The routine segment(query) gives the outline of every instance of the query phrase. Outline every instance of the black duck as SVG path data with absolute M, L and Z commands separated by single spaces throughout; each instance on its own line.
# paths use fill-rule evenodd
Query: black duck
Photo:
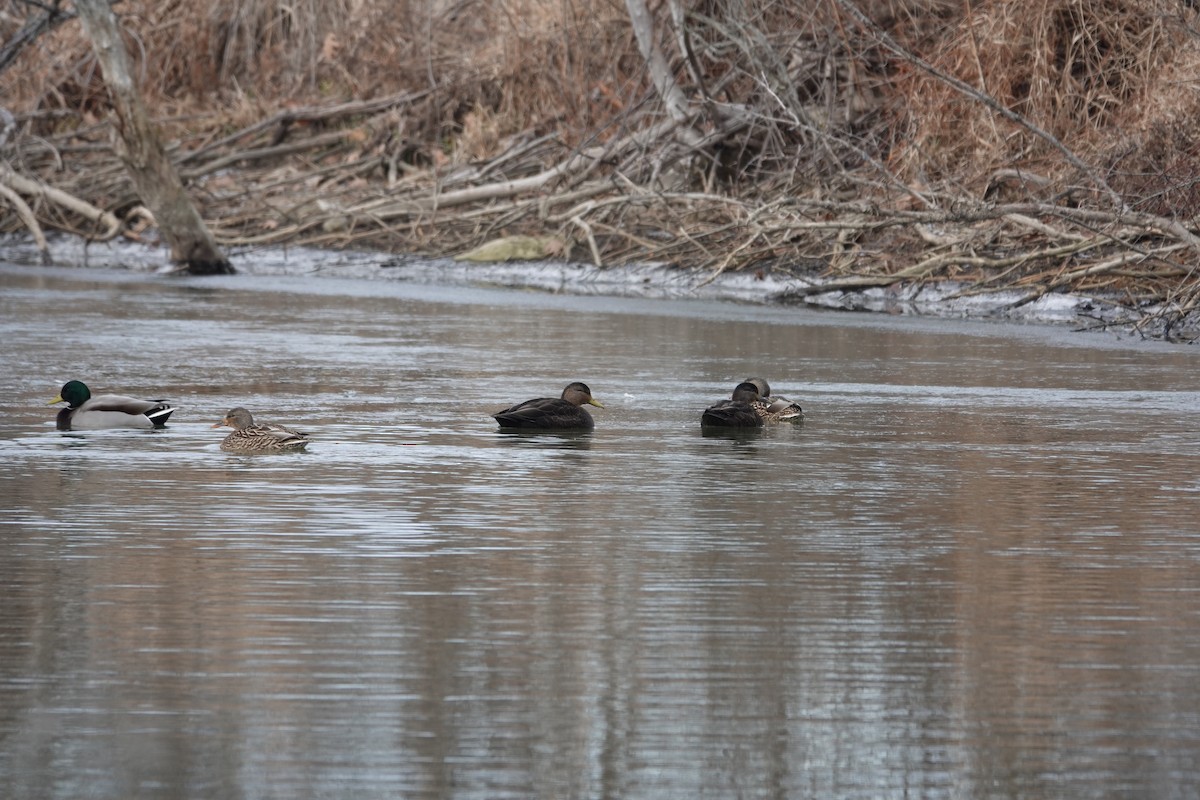
M 581 406 L 588 405 L 603 408 L 602 404 L 593 398 L 589 386 L 580 382 L 573 382 L 566 387 L 559 398 L 538 398 L 519 403 L 492 415 L 503 429 L 538 430 L 590 430 L 595 426 L 591 415 Z

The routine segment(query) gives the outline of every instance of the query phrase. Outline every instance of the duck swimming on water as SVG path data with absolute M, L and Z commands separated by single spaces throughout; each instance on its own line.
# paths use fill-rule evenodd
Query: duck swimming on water
M 69 405 L 57 413 L 56 426 L 59 431 L 118 429 L 150 429 L 163 427 L 175 409 L 162 400 L 144 400 L 121 395 L 111 394 L 92 396 L 89 387 L 77 379 L 65 383 L 59 393 L 48 405 L 65 402 Z
M 221 449 L 232 452 L 283 452 L 303 450 L 309 442 L 307 435 L 276 424 L 254 422 L 252 414 L 244 408 L 236 407 L 228 412 L 222 421 L 211 426 L 213 428 L 228 426 L 234 429 L 222 442 Z
M 701 427 L 754 428 L 763 426 L 763 418 L 756 410 L 753 404 L 759 400 L 759 392 L 754 383 L 744 382 L 736 387 L 729 400 L 722 400 L 707 408 L 703 413 L 701 419 Z
M 763 418 L 764 422 L 799 421 L 803 419 L 803 412 L 800 405 L 783 397 L 771 396 L 769 383 L 763 378 L 753 377 L 743 381 L 755 386 L 759 394 L 759 399 L 752 404 L 756 412 Z
M 503 429 L 536 430 L 590 430 L 594 428 L 594 422 L 591 416 L 582 406 L 587 405 L 603 408 L 602 404 L 593 398 L 589 387 L 581 382 L 571 382 L 563 391 L 559 398 L 538 398 L 519 403 L 492 415 Z

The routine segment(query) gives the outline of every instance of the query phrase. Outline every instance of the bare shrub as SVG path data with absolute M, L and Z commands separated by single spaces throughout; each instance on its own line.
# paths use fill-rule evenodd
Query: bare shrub
M 1029 3 L 978 3 L 945 32 L 944 41 L 926 57 L 934 66 L 969 83 L 1085 155 L 1104 146 L 1111 127 L 1126 118 L 1125 109 L 1148 95 L 1161 69 L 1179 55 L 1186 42 L 1185 28 L 1174 22 L 1179 4 L 1160 0 L 1039 0 Z M 931 180 L 953 177 L 962 185 L 980 187 L 994 170 L 1019 164 L 1058 178 L 1072 172 L 1048 146 L 927 74 L 906 70 L 897 77 L 897 87 L 903 92 L 909 132 L 893 161 L 909 174 Z

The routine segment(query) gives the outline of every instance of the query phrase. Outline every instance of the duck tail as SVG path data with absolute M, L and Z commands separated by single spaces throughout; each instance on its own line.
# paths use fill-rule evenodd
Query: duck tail
M 145 414 L 153 423 L 155 427 L 163 427 L 166 423 L 171 415 L 176 409 L 167 405 L 162 404 L 149 411 Z

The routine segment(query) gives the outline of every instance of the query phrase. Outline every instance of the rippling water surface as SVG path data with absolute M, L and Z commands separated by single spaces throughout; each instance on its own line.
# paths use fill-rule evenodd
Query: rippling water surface
M 702 302 L 621 300 L 315 278 L 170 279 L 123 273 L 0 266 L 0 785 L 6 798 L 272 798 L 1189 797 L 1200 793 L 1200 512 L 1197 351 L 1050 330 L 827 314 Z M 171 399 L 181 408 L 162 432 L 56 433 L 46 401 L 71 377 L 100 390 Z M 698 413 L 752 373 L 806 407 L 806 422 L 741 438 L 702 436 Z M 605 405 L 590 436 L 500 434 L 489 413 L 580 379 Z M 235 404 L 313 435 L 306 454 L 231 456 L 210 426 Z

